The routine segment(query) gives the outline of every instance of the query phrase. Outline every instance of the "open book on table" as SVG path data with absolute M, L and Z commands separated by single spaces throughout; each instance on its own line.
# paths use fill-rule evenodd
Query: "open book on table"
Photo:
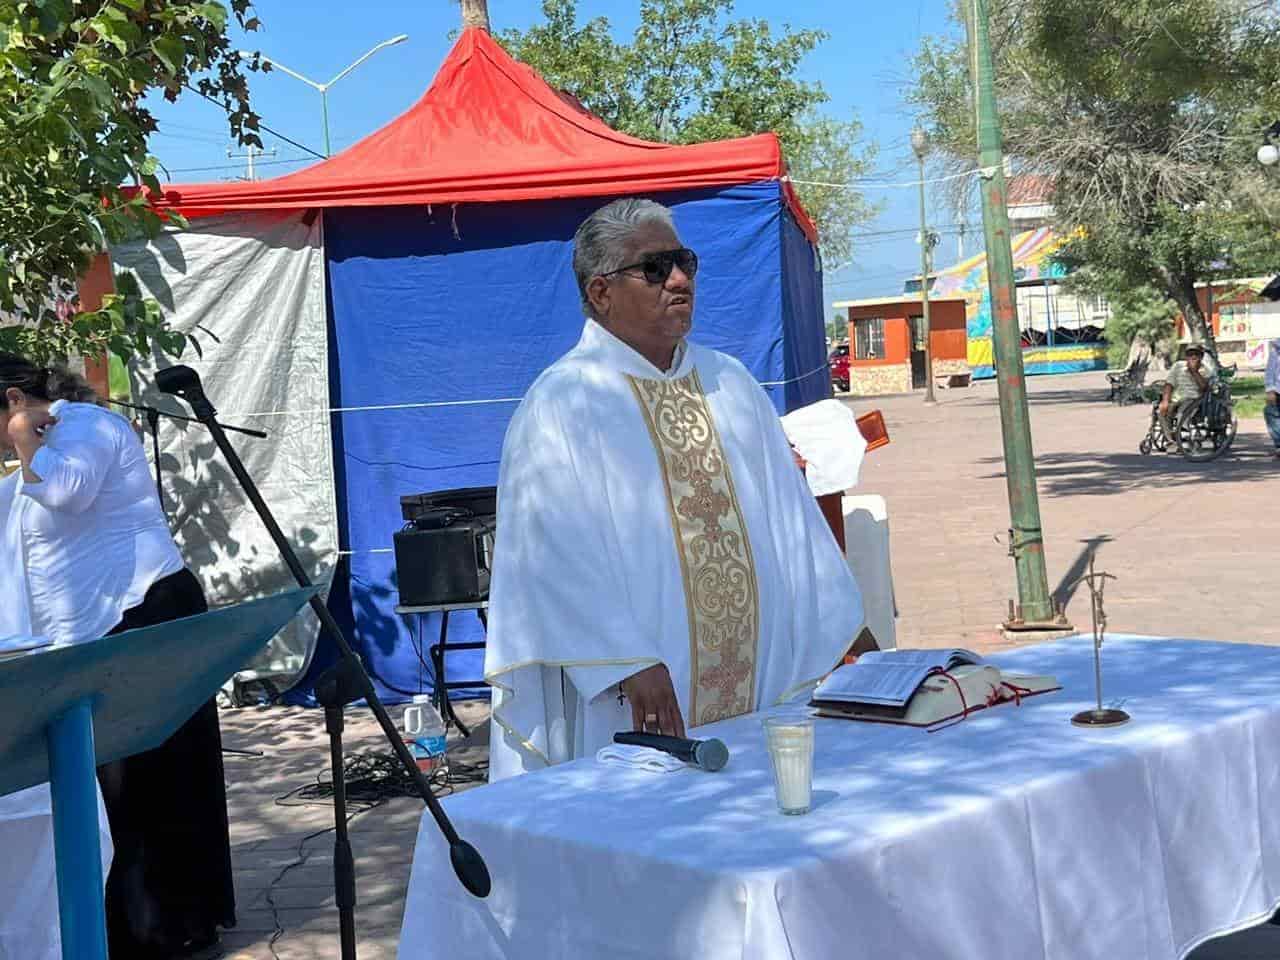
M 816 687 L 811 702 L 823 716 L 931 727 L 965 717 L 976 710 L 1060 689 L 1054 677 L 1004 673 L 975 653 L 961 649 L 897 650 L 864 652 L 855 663 L 840 666 Z

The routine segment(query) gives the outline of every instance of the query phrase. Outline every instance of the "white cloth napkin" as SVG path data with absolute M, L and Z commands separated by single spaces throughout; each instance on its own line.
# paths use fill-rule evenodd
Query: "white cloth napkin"
M 611 744 L 600 749 L 596 756 L 598 762 L 619 764 L 630 767 L 660 773 L 671 772 L 685 768 L 686 764 L 673 756 L 653 748 L 635 745 Z
M 840 400 L 828 399 L 798 409 L 782 417 L 781 421 L 787 437 L 806 462 L 805 476 L 814 497 L 845 491 L 857 486 L 861 467 L 866 450 L 866 441 L 859 430 L 854 412 Z

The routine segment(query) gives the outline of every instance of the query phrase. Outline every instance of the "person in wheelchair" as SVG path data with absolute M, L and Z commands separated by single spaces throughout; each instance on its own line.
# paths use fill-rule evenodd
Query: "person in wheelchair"
M 1197 402 L 1208 388 L 1210 379 L 1216 370 L 1216 365 L 1211 357 L 1207 357 L 1203 345 L 1192 343 L 1186 347 L 1185 359 L 1177 362 L 1169 371 L 1158 408 L 1161 426 L 1168 441 L 1176 447 L 1176 433 L 1174 425 L 1179 411 L 1187 404 Z

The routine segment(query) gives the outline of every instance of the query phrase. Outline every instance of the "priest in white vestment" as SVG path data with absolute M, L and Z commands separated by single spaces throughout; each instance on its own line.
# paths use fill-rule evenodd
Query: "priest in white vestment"
M 485 674 L 493 688 L 490 781 L 593 753 L 620 731 L 638 729 L 683 736 L 688 728 L 767 707 L 804 692 L 837 664 L 852 645 L 863 620 L 859 589 L 792 455 L 775 410 L 758 381 L 737 360 L 684 339 L 693 326 L 696 255 L 681 246 L 668 209 L 650 200 L 615 200 L 588 218 L 575 234 L 574 267 L 588 317 L 579 344 L 542 374 L 524 398 L 506 434 L 501 462 Z

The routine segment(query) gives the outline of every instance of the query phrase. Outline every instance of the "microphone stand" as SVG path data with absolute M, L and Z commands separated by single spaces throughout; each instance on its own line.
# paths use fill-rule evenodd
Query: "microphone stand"
M 106 402 L 112 405 L 129 409 L 144 414 L 152 437 L 155 466 L 156 488 L 160 503 L 163 511 L 164 502 L 159 434 L 159 424 L 162 417 L 181 422 L 200 423 L 197 419 L 166 411 L 162 411 L 155 407 L 143 404 L 138 404 L 108 397 Z M 267 433 L 259 430 L 222 424 L 223 429 L 263 439 L 267 438 Z
M 326 605 L 314 594 L 309 604 L 341 652 L 339 661 L 321 675 L 316 684 L 316 697 L 325 709 L 326 729 L 330 739 L 334 800 L 335 832 L 334 862 L 336 900 L 340 916 L 341 957 L 346 960 L 356 959 L 354 908 L 356 903 L 354 863 L 347 825 L 342 739 L 344 706 L 362 698 L 366 701 L 402 766 L 407 770 L 450 848 L 450 861 L 461 884 L 477 898 L 487 897 L 492 886 L 487 868 L 478 851 L 457 834 L 376 693 L 367 671 L 352 649 Z M 155 382 L 161 392 L 178 396 L 189 404 L 197 421 L 207 427 L 248 499 L 253 505 L 297 582 L 305 588 L 313 584 L 227 437 L 224 426 L 216 420 L 216 410 L 206 396 L 196 371 L 184 365 L 159 370 Z

